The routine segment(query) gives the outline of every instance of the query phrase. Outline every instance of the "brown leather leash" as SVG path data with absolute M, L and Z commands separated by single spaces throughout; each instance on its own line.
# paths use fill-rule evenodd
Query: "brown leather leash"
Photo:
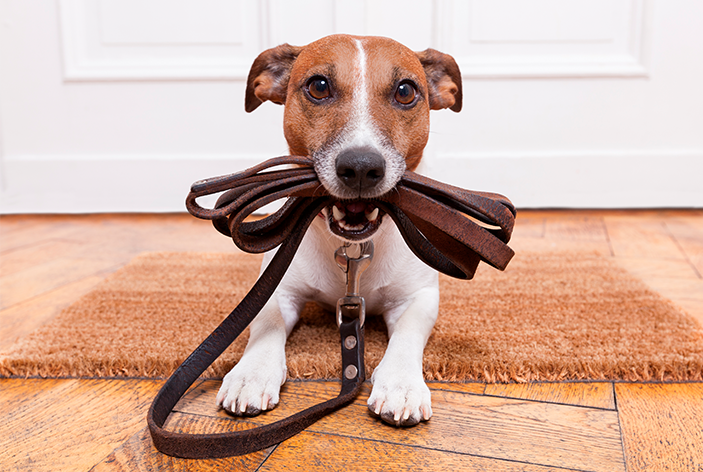
M 341 391 L 337 397 L 309 408 L 278 422 L 248 430 L 211 434 L 184 434 L 163 429 L 167 418 L 180 399 L 197 379 L 244 330 L 259 312 L 274 292 L 290 264 L 309 226 L 320 211 L 334 201 L 318 180 L 311 158 L 296 156 L 273 158 L 240 173 L 195 182 L 186 200 L 187 211 L 199 218 L 212 220 L 217 230 L 232 238 L 235 244 L 246 252 L 259 253 L 280 247 L 264 272 L 241 302 L 213 332 L 178 368 L 159 391 L 148 412 L 147 421 L 155 447 L 167 455 L 186 458 L 217 458 L 250 453 L 280 443 L 303 430 L 324 416 L 353 401 L 365 379 L 363 329 L 359 319 L 346 319 L 339 325 L 342 344 L 342 372 L 354 372 L 352 379 L 343 374 Z M 461 279 L 472 279 L 480 260 L 503 271 L 514 254 L 507 244 L 511 236 L 516 212 L 510 201 L 502 195 L 464 190 L 406 171 L 396 188 L 372 202 L 393 219 L 411 250 L 423 261 L 440 272 Z M 245 222 L 246 218 L 265 205 L 283 198 L 288 199 L 281 209 L 261 220 Z M 200 197 L 223 192 L 214 209 L 203 208 L 195 200 Z M 269 170 L 275 167 L 290 165 L 297 167 Z M 344 343 L 351 335 L 357 343 Z

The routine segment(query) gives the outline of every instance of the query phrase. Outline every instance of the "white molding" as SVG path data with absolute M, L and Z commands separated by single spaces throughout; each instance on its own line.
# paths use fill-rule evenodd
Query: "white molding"
M 649 76 L 649 45 L 651 41 L 651 20 L 652 0 L 619 0 L 629 7 L 629 21 L 619 26 L 628 33 L 627 44 L 609 51 L 599 53 L 584 51 L 575 47 L 573 51 L 560 54 L 541 54 L 538 47 L 534 53 L 503 54 L 487 51 L 485 53 L 467 52 L 469 44 L 463 43 L 456 38 L 457 30 L 466 30 L 467 25 L 460 27 L 459 22 L 462 17 L 456 10 L 467 9 L 469 4 L 464 0 L 436 0 L 437 22 L 437 48 L 454 56 L 465 79 L 518 78 L 570 78 L 619 77 L 632 78 Z M 532 44 L 527 40 L 522 46 Z
M 621 77 L 625 78 L 648 77 L 650 73 L 644 63 L 637 59 L 630 56 L 624 56 L 617 58 L 610 56 L 594 56 L 580 61 L 574 61 L 567 57 L 562 60 L 546 57 L 525 61 L 517 57 L 508 57 L 495 60 L 463 58 L 457 60 L 463 79 L 487 79 L 554 78 L 582 78 Z
M 520 208 L 652 208 L 703 207 L 703 188 L 700 184 L 700 177 L 703 173 L 703 150 L 648 151 L 640 150 L 583 152 L 578 151 L 517 153 L 476 153 L 427 155 L 423 161 L 424 172 L 431 177 L 466 188 L 501 193 L 507 196 Z M 185 212 L 184 201 L 191 184 L 199 179 L 232 173 L 257 164 L 272 155 L 56 155 L 6 156 L 5 161 L 9 184 L 0 194 L 0 213 Z
M 207 45 L 208 54 L 193 54 L 189 49 L 199 46 L 178 44 L 170 45 L 159 44 L 155 50 L 170 52 L 162 56 L 137 54 L 149 48 L 145 45 L 111 46 L 105 47 L 89 30 L 97 27 L 98 18 L 93 14 L 97 4 L 97 0 L 59 0 L 59 17 L 64 81 L 192 80 L 245 80 L 253 59 L 265 47 L 268 34 L 267 2 L 244 2 L 247 14 L 257 17 L 245 22 L 251 30 L 246 37 L 250 39 L 243 47 L 239 47 L 233 53 L 233 45 Z M 122 51 L 121 55 L 113 55 L 114 50 Z M 87 52 L 92 49 L 92 56 Z

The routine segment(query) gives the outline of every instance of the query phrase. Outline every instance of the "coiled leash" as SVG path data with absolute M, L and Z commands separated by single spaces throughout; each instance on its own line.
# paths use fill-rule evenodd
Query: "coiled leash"
M 268 160 L 240 173 L 198 181 L 193 185 L 185 203 L 189 212 L 199 218 L 212 220 L 217 230 L 230 237 L 241 250 L 252 253 L 265 252 L 280 246 L 272 260 L 243 300 L 227 317 L 178 368 L 157 394 L 148 412 L 147 421 L 155 447 L 164 454 L 185 458 L 217 458 L 250 453 L 280 443 L 303 430 L 324 416 L 353 401 L 365 380 L 363 330 L 364 306 L 358 291 L 358 278 L 370 259 L 373 250 L 371 245 L 362 246 L 359 258 L 348 257 L 346 246 L 337 250 L 335 260 L 347 274 L 347 294 L 338 303 L 337 314 L 342 346 L 342 386 L 338 397 L 319 404 L 277 422 L 249 430 L 211 434 L 186 434 L 165 430 L 163 426 L 175 405 L 197 379 L 244 330 L 271 297 L 290 264 L 308 227 L 321 210 L 335 201 L 319 182 L 310 157 L 287 156 Z M 515 253 L 507 245 L 514 225 L 515 209 L 509 200 L 501 195 L 469 191 L 438 182 L 407 170 L 396 187 L 372 202 L 393 219 L 411 250 L 423 261 L 440 272 L 456 278 L 471 279 L 480 260 L 502 271 Z M 288 199 L 281 209 L 261 220 L 245 222 L 246 218 L 264 205 L 283 198 Z M 195 200 L 200 197 L 223 192 L 213 209 L 202 208 Z M 269 170 L 275 167 L 289 165 L 297 167 Z

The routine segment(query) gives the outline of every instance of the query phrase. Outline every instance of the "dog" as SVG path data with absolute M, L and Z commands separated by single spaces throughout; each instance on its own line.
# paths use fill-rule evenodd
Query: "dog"
M 394 222 L 373 204 L 373 199 L 393 190 L 406 169 L 416 170 L 429 137 L 429 111 L 447 108 L 459 113 L 462 106 L 462 86 L 459 68 L 452 57 L 432 49 L 416 52 L 389 38 L 340 35 L 331 35 L 300 48 L 285 44 L 262 52 L 253 63 L 247 81 L 245 108 L 250 113 L 267 100 L 284 106 L 284 133 L 291 155 L 311 156 L 320 182 L 337 201 L 325 208 L 310 226 L 293 261 L 274 294 L 250 326 L 250 337 L 242 358 L 224 378 L 217 396 L 217 404 L 234 415 L 253 416 L 277 406 L 280 388 L 287 378 L 285 344 L 306 302 L 313 301 L 334 312 L 337 300 L 345 294 L 345 275 L 334 262 L 333 252 L 344 243 L 358 244 L 373 239 L 375 256 L 361 279 L 361 295 L 365 298 L 367 313 L 384 316 L 389 338 L 387 350 L 372 376 L 373 388 L 367 403 L 371 413 L 395 426 L 411 426 L 432 418 L 431 395 L 423 377 L 423 351 L 437 317 L 439 300 L 438 272 L 421 262 L 408 248 Z M 272 257 L 271 252 L 264 257 L 264 269 Z

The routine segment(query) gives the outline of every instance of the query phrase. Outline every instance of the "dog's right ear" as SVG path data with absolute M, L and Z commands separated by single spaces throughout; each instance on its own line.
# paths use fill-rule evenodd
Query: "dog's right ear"
M 251 112 L 264 102 L 268 100 L 278 104 L 284 104 L 286 100 L 287 90 L 291 69 L 302 48 L 284 44 L 265 51 L 258 56 L 254 62 L 248 75 L 245 99 L 245 112 Z

